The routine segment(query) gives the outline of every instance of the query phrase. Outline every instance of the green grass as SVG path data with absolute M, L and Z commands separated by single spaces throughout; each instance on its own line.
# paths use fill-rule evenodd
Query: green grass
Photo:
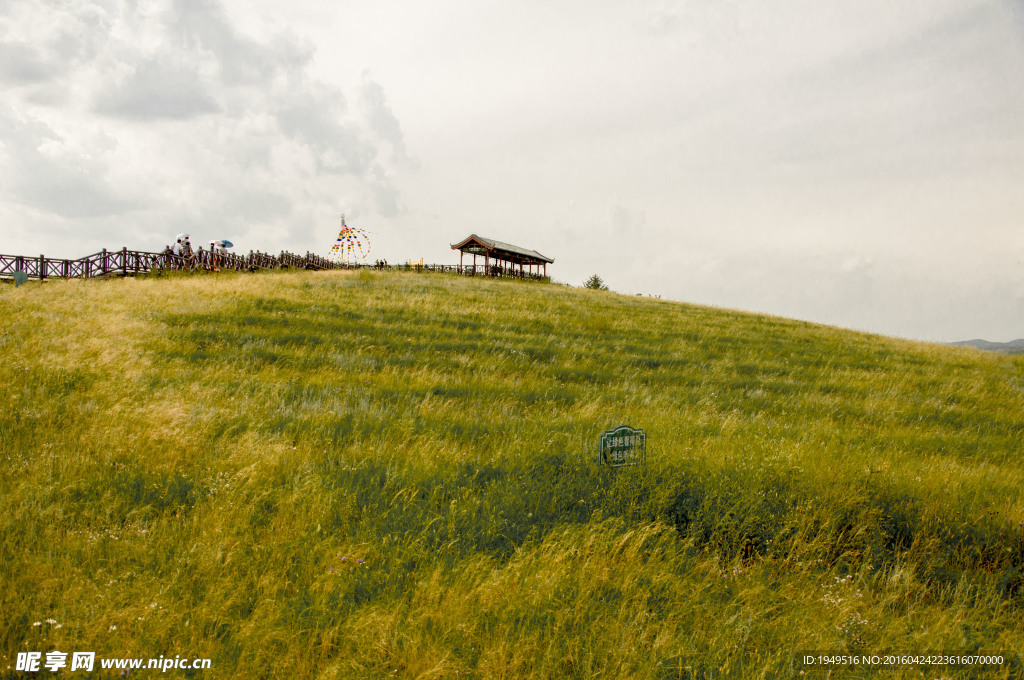
M 884 677 L 1020 677 L 1024 669 L 1024 358 L 885 338 L 781 319 L 551 285 L 439 275 L 305 272 L 39 284 L 0 287 L 0 466 L 0 676 L 29 677 L 13 670 L 18 651 L 94 651 L 101 657 L 209 656 L 213 667 L 194 678 L 639 678 L 800 677 L 797 653 L 998 652 L 1007 658 L 1001 670 L 898 667 Z M 612 471 L 596 465 L 598 433 L 623 422 L 647 430 L 648 462 L 640 468 Z M 841 677 L 879 677 L 859 667 Z

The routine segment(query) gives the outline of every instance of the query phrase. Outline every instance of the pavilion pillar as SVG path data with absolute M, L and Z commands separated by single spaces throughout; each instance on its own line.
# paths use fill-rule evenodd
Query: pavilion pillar
M 461 274 L 465 273 L 463 271 L 463 263 L 464 251 L 460 250 L 460 269 L 459 273 Z
M 489 252 L 485 252 L 485 275 L 489 275 L 490 273 L 489 256 Z

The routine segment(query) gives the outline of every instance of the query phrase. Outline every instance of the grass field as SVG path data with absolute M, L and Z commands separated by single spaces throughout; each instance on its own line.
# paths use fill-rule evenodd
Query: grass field
M 873 336 L 776 318 L 544 284 L 397 273 L 294 272 L 0 286 L 0 556 L 0 677 L 35 677 L 16 670 L 17 652 L 94 651 L 98 656 L 211 658 L 211 669 L 138 676 L 225 678 L 753 678 L 826 677 L 798 660 L 805 654 L 996 653 L 1005 657 L 1000 668 L 899 665 L 881 672 L 856 665 L 831 677 L 959 678 L 1024 676 L 1024 358 Z M 616 471 L 596 465 L 598 433 L 624 423 L 647 430 L 647 464 Z

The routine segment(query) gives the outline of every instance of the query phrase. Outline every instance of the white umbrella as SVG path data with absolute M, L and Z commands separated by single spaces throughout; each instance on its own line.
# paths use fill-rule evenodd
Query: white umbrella
M 181 233 L 177 234 L 176 239 L 178 241 L 184 240 L 189 238 L 191 236 L 187 233 Z

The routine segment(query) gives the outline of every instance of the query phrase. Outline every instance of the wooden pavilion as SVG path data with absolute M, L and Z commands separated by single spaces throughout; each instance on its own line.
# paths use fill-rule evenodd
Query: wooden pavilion
M 460 250 L 460 272 L 478 274 L 477 256 L 482 254 L 484 261 L 482 273 L 486 275 L 522 278 L 546 278 L 546 265 L 555 261 L 535 251 L 499 241 L 472 234 L 458 243 L 451 246 L 453 250 Z M 473 254 L 473 264 L 471 269 L 463 265 L 463 259 L 466 253 Z

